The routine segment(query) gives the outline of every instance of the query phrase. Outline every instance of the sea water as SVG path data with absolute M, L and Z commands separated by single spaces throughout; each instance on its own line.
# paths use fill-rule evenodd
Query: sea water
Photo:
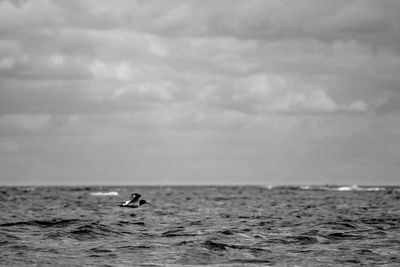
M 86 187 L 0 187 L 0 266 L 163 266 L 200 265 L 223 266 L 350 266 L 359 265 L 400 266 L 400 189 L 393 187 L 322 186 L 285 187 L 235 186 L 174 187 L 166 186 L 144 187 L 92 186 Z M 128 200 L 132 192 L 140 193 L 152 206 L 145 205 L 137 209 L 118 207 L 119 203 Z

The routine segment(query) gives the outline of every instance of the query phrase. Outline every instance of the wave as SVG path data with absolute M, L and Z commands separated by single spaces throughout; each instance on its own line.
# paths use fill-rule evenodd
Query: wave
M 10 244 L 11 244 L 16 241 L 20 240 L 20 238 L 12 234 L 4 232 L 0 232 L 0 247 L 3 246 Z
M 387 187 L 374 187 L 370 186 L 348 185 L 311 185 L 291 186 L 273 186 L 269 185 L 263 187 L 270 190 L 276 189 L 287 190 L 303 190 L 336 191 L 381 191 L 392 190 L 396 191 L 400 190 L 399 188 Z
M 112 229 L 110 226 L 105 225 L 98 222 L 86 222 L 85 224 L 72 228 L 64 229 L 63 231 L 59 231 L 48 234 L 47 237 L 54 239 L 61 239 L 68 238 L 77 240 L 82 241 L 87 241 L 100 238 L 107 237 L 111 237 L 121 235 L 121 233 Z
M 139 250 L 143 250 L 152 249 L 152 247 L 151 246 L 143 245 L 124 245 L 116 248 L 119 251 L 123 253 L 128 252 L 137 252 Z
M 386 188 L 380 187 L 360 187 L 357 185 L 354 185 L 350 186 L 342 186 L 337 188 L 337 191 L 379 191 L 386 190 Z
M 24 229 L 32 229 L 31 227 L 38 227 L 50 231 L 45 235 L 49 238 L 54 239 L 59 239 L 68 238 L 75 239 L 80 241 L 84 241 L 104 237 L 120 235 L 121 233 L 112 229 L 109 225 L 100 224 L 99 222 L 76 219 L 54 219 L 52 220 L 41 220 L 21 221 L 9 223 L 0 224 L 0 228 L 13 227 L 29 227 Z
M 51 220 L 41 220 L 21 221 L 17 222 L 7 223 L 0 224 L 0 227 L 4 227 L 23 226 L 35 226 L 43 228 L 50 227 L 65 227 L 78 222 L 81 221 L 78 219 L 55 219 Z
M 118 192 L 112 191 L 110 192 L 95 192 L 89 193 L 93 196 L 117 196 L 119 195 Z
M 113 235 L 118 232 L 113 231 L 110 227 L 96 223 L 90 223 L 92 224 L 87 224 L 76 228 L 66 233 L 66 237 L 74 238 L 74 239 L 82 241 L 93 239 L 96 239 L 100 237 L 105 237 Z
M 177 227 L 179 228 L 169 230 L 162 233 L 161 236 L 164 237 L 178 237 L 191 236 L 195 236 L 199 235 L 199 233 L 189 232 L 184 230 L 183 227 Z
M 324 237 L 333 240 L 349 240 L 364 239 L 366 238 L 365 235 L 357 235 L 353 234 L 350 232 L 336 232 L 325 235 Z

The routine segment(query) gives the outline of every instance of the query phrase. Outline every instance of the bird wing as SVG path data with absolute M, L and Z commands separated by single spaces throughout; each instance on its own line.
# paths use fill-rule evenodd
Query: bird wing
M 140 194 L 135 194 L 135 196 L 130 199 L 130 200 L 126 202 L 126 205 L 128 205 L 128 204 L 137 202 L 141 196 Z

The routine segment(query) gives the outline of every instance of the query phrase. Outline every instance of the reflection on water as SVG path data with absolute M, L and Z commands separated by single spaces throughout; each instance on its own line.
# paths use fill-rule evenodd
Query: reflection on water
M 0 265 L 38 265 L 43 266 L 92 264 L 97 265 L 126 265 L 205 264 L 231 266 L 240 266 L 245 264 L 265 266 L 272 265 L 330 266 L 343 265 L 394 265 L 400 261 L 400 191 L 395 188 L 382 188 L 371 190 L 354 186 L 346 187 L 324 187 L 120 187 L 0 187 Z M 136 209 L 127 209 L 116 206 L 121 202 L 127 200 L 132 192 L 138 192 L 153 205 Z

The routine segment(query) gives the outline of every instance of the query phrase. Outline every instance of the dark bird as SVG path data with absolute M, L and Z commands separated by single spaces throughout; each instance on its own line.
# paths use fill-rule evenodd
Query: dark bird
M 137 193 L 132 193 L 130 199 L 124 203 L 118 206 L 121 206 L 119 207 L 137 208 L 145 204 L 152 205 L 146 201 L 147 200 L 141 199 L 141 195 Z

